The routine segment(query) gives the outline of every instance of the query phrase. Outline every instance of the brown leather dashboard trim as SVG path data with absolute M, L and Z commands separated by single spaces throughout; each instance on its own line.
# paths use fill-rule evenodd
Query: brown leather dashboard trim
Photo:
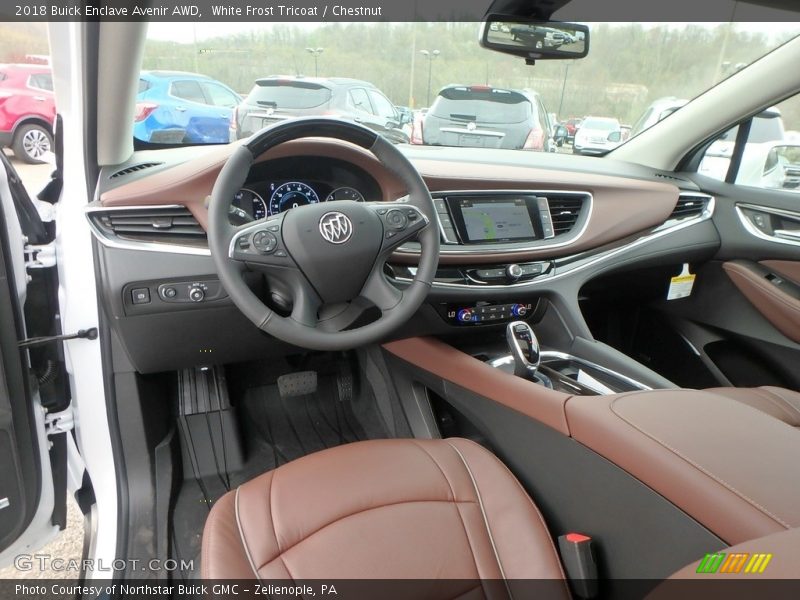
M 208 215 L 206 201 L 224 163 L 238 144 L 229 144 L 209 151 L 197 158 L 103 193 L 100 199 L 102 205 L 108 207 L 162 205 L 183 205 L 189 209 L 204 229 L 208 227 Z M 405 194 L 404 187 L 395 176 L 389 173 L 371 153 L 355 145 L 342 141 L 318 138 L 309 138 L 285 143 L 267 152 L 255 161 L 260 162 L 287 157 L 318 157 L 335 158 L 349 162 L 362 169 L 375 179 L 382 191 L 384 201 L 393 200 Z
M 796 460 L 800 439 L 794 428 L 756 409 L 714 394 L 691 390 L 658 390 L 611 396 L 573 396 L 566 404 L 567 421 L 572 437 L 627 471 L 689 514 L 729 544 L 733 544 L 800 525 L 800 484 Z
M 431 191 L 514 190 L 559 190 L 588 192 L 593 195 L 592 214 L 583 235 L 572 243 L 558 248 L 496 252 L 489 250 L 466 254 L 448 254 L 445 247 L 439 261 L 443 264 L 471 264 L 516 261 L 563 256 L 595 248 L 647 230 L 666 221 L 678 200 L 679 189 L 673 184 L 607 175 L 580 173 L 529 167 L 421 159 L 414 162 Z M 198 157 L 176 166 L 107 191 L 101 195 L 100 202 L 105 207 L 162 205 L 185 205 L 203 227 L 207 229 L 208 219 L 205 202 L 224 163 L 238 143 L 198 151 Z M 258 162 L 289 156 L 321 156 L 345 160 L 363 169 L 377 181 L 383 192 L 383 200 L 393 200 L 405 194 L 404 186 L 369 152 L 346 142 L 320 138 L 308 138 L 287 143 L 277 147 L 258 158 Z M 393 260 L 415 263 L 417 258 L 415 253 L 395 253 Z
M 473 392 L 517 411 L 531 418 L 535 419 L 564 434 L 569 435 L 564 409 L 569 395 L 550 390 L 521 378 L 511 376 L 480 361 L 434 338 L 417 337 L 388 343 L 383 346 L 387 351 L 408 363 Z
M 737 288 L 770 323 L 784 335 L 795 342 L 800 343 L 800 301 L 785 293 L 769 281 L 740 262 L 729 261 L 722 264 L 723 268 Z

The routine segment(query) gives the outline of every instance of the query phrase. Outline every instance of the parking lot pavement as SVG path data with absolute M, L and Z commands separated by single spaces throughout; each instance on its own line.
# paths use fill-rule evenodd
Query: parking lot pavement
M 36 551 L 35 555 L 46 555 L 49 559 L 80 560 L 82 552 L 83 538 L 83 518 L 75 502 L 69 497 L 67 505 L 67 527 L 56 536 L 54 540 L 41 549 Z M 6 154 L 10 157 L 12 164 L 18 173 L 30 196 L 34 198 L 47 182 L 54 167 L 48 164 L 30 165 L 17 160 L 7 149 Z M 38 569 L 38 563 L 34 562 L 34 567 L 27 571 L 19 571 L 12 565 L 0 570 L 0 579 L 77 579 L 81 573 L 74 571 L 56 571 L 52 569 Z

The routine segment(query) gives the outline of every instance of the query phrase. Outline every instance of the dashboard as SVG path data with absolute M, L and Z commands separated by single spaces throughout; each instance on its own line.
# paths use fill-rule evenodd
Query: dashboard
M 284 158 L 254 166 L 244 185 L 232 200 L 229 221 L 234 225 L 241 225 L 305 205 L 344 200 L 363 202 L 382 199 L 382 193 L 375 179 L 359 167 L 338 159 L 308 159 Z

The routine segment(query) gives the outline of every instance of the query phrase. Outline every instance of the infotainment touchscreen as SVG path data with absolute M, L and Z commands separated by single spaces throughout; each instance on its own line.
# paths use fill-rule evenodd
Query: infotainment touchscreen
M 456 219 L 463 222 L 462 235 L 470 243 L 532 240 L 537 238 L 536 232 L 526 199 L 522 198 L 460 198 L 457 203 L 461 219 Z

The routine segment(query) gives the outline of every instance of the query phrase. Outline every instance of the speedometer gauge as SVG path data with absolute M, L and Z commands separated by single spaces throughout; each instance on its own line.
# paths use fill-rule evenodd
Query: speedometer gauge
M 351 187 L 340 187 L 331 192 L 326 198 L 326 202 L 341 200 L 348 200 L 360 202 L 364 202 L 365 200 L 363 195 L 357 190 Z
M 299 182 L 288 182 L 277 187 L 271 196 L 269 209 L 270 215 L 276 215 L 287 210 L 310 204 L 314 204 L 319 202 L 319 198 L 316 192 L 309 185 Z

